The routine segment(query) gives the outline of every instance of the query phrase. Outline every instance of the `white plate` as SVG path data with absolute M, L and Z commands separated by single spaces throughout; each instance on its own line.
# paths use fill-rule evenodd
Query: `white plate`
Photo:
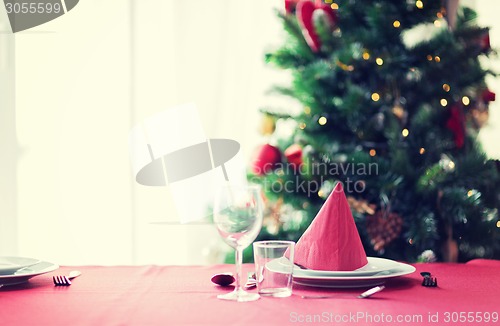
M 27 267 L 34 265 L 40 262 L 40 260 L 31 258 L 19 257 L 0 257 L 0 275 L 7 275 L 12 274 L 21 269 Z
M 41 261 L 34 265 L 18 270 L 12 274 L 8 275 L 0 275 L 0 285 L 13 285 L 22 283 L 27 282 L 30 278 L 46 273 L 51 272 L 59 268 L 59 266 L 49 262 Z
M 382 271 L 379 273 L 373 275 L 361 276 L 295 276 L 293 277 L 294 283 L 307 286 L 335 288 L 353 288 L 373 286 L 385 283 L 389 279 L 413 273 L 416 269 L 411 265 L 400 263 L 395 263 L 398 265 L 394 268 L 389 270 Z
M 367 257 L 368 263 L 364 266 L 356 270 L 352 271 L 329 271 L 317 270 L 305 269 L 298 266 L 295 266 L 293 275 L 298 277 L 305 276 L 325 276 L 329 277 L 336 276 L 367 276 L 376 274 L 384 271 L 391 270 L 397 267 L 398 263 L 394 261 L 387 259 L 375 257 Z

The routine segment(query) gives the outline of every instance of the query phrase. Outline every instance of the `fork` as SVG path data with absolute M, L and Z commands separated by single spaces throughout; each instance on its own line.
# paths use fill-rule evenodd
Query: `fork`
M 437 287 L 437 278 L 432 276 L 431 273 L 427 272 L 421 272 L 422 277 L 423 275 L 422 286 L 427 287 Z
M 257 286 L 257 282 L 256 278 L 255 273 L 249 272 L 248 275 L 247 283 L 244 285 L 244 289 L 247 290 L 251 289 Z
M 63 275 L 62 276 L 60 275 L 53 276 L 53 281 L 56 286 L 68 286 L 72 284 L 71 281 L 71 279 L 73 279 L 81 275 L 81 272 L 79 271 L 71 271 L 67 276 Z

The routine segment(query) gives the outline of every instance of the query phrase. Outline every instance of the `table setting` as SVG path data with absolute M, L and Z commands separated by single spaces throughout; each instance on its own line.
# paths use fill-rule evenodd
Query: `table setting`
M 333 323 L 338 324 L 382 325 L 390 323 L 416 325 L 454 324 L 485 325 L 498 323 L 499 309 L 495 299 L 500 287 L 496 280 L 500 264 L 500 260 L 476 259 L 466 263 L 406 263 L 378 257 L 367 257 L 362 246 L 341 185 L 338 184 L 308 228 L 297 242 L 286 240 L 255 240 L 262 224 L 262 203 L 259 187 L 224 187 L 216 197 L 214 208 L 214 223 L 225 242 L 235 249 L 236 264 L 220 264 L 204 266 L 62 266 L 34 258 L 0 257 L 0 324 L 5 325 L 222 325 L 272 325 Z M 242 263 L 242 249 L 253 245 L 254 263 Z
M 13 285 L 20 284 L 26 282 L 33 277 L 54 271 L 59 268 L 59 265 L 33 258 L 21 257 L 0 257 L 0 286 Z
M 224 240 L 236 250 L 236 275 L 227 272 L 214 275 L 211 279 L 213 283 L 224 286 L 237 282 L 231 294 L 218 296 L 218 298 L 233 300 L 241 302 L 257 300 L 260 296 L 248 294 L 245 290 L 255 284 L 261 296 L 285 297 L 292 296 L 293 284 L 315 288 L 361 288 L 376 287 L 373 294 L 383 289 L 383 285 L 387 280 L 413 273 L 416 269 L 411 265 L 387 259 L 375 257 L 367 257 L 362 244 L 341 183 L 338 183 L 308 228 L 297 242 L 278 240 L 253 242 L 255 273 L 245 281 L 241 277 L 241 250 L 255 239 L 262 224 L 262 205 L 259 199 L 258 187 L 241 188 L 228 185 L 217 194 L 214 210 L 214 222 Z M 239 243 L 232 238 L 238 237 Z
M 382 325 L 386 323 L 366 319 L 371 316 L 376 319 L 383 314 L 395 318 L 400 315 L 423 318 L 403 324 L 416 325 L 434 325 L 445 324 L 445 318 L 460 318 L 460 312 L 473 312 L 485 320 L 481 322 L 460 323 L 470 325 L 493 325 L 498 323 L 498 305 L 495 299 L 500 287 L 496 280 L 500 266 L 500 261 L 478 259 L 465 263 L 421 263 L 411 264 L 417 269 L 414 273 L 389 279 L 382 285 L 386 288 L 363 300 L 357 297 L 372 287 L 340 288 L 310 287 L 294 283 L 290 297 L 261 296 L 259 300 L 243 303 L 218 299 L 217 295 L 229 294 L 233 289 L 232 285 L 222 287 L 211 282 L 212 276 L 225 271 L 234 272 L 234 264 L 220 264 L 204 266 L 61 266 L 56 270 L 30 278 L 28 282 L 0 287 L 0 325 L 220 325 L 277 325 L 314 324 L 316 316 L 324 317 L 324 323 L 343 324 L 334 320 L 349 315 L 358 316 L 349 324 L 372 325 Z M 56 286 L 52 278 L 56 275 L 67 275 L 74 270 L 78 270 L 83 274 L 72 281 L 71 286 Z M 439 280 L 438 287 L 422 287 L 422 272 L 429 272 Z M 256 271 L 254 264 L 242 264 L 242 273 L 245 280 Z M 258 290 L 255 286 L 245 291 L 258 294 Z M 433 322 L 437 314 L 439 323 Z M 447 324 L 461 324 L 451 321 Z

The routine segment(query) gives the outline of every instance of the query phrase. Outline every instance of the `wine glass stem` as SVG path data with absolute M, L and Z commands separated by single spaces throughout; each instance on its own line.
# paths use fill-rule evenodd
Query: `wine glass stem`
M 236 273 L 235 282 L 236 280 L 235 291 L 241 292 L 241 273 L 243 257 L 243 249 L 239 247 L 237 247 L 235 251 L 235 261 Z

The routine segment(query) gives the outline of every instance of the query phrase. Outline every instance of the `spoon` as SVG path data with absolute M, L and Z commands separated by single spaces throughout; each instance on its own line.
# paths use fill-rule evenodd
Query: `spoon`
M 217 285 L 222 286 L 228 286 L 234 282 L 235 282 L 235 279 L 232 273 L 227 272 L 225 273 L 221 273 L 213 275 L 211 279 L 211 282 Z
M 235 279 L 232 273 L 227 272 L 225 273 L 221 273 L 213 275 L 211 279 L 212 283 L 223 287 L 228 286 L 235 282 Z M 253 273 L 249 273 L 247 282 L 244 286 L 244 289 L 247 290 L 253 288 L 257 286 L 257 281 L 256 283 L 255 277 Z

